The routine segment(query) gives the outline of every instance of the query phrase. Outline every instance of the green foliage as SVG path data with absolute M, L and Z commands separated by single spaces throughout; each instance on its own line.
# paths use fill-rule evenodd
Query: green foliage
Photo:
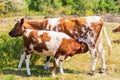
M 81 16 L 88 15 L 88 12 L 91 16 L 92 15 L 95 13 L 101 13 L 105 12 L 110 13 L 108 12 L 113 13 L 120 13 L 120 0 L 19 0 L 19 2 L 18 2 L 15 0 L 11 0 L 3 1 L 5 0 L 0 0 L 0 15 L 3 16 L 5 15 L 3 14 L 10 14 L 11 16 L 11 13 L 22 15 L 26 15 L 24 16 L 36 14 L 39 15 L 51 15 L 53 16 L 62 14 L 67 15 L 79 15 Z
M 1 69 L 5 67 L 17 67 L 17 66 L 19 62 L 20 57 L 24 50 L 23 49 L 23 42 L 21 38 L 10 38 L 7 34 L 3 34 L 1 35 L 0 36 L 0 67 Z M 34 64 L 39 58 L 39 56 L 34 54 L 33 56 L 32 54 L 31 60 L 31 64 Z
M 21 0 L 21 2 L 19 1 L 18 3 L 17 0 L 0 0 L 0 17 L 4 17 L 4 15 L 7 17 L 11 16 L 9 17 L 13 16 L 13 12 L 15 15 L 17 12 L 22 13 L 24 12 L 25 15 L 28 14 L 28 6 L 25 1 L 26 0 Z
M 100 13 L 100 11 L 105 12 L 111 12 L 115 13 L 118 12 L 118 8 L 119 9 L 117 5 L 116 6 L 117 2 L 116 0 L 116 2 L 113 0 L 100 0 L 99 2 L 99 6 L 98 9 Z M 120 5 L 120 4 L 119 3 L 119 5 Z
M 4 34 L 0 36 L 0 65 L 1 63 L 0 68 L 6 67 L 10 66 L 15 67 L 18 65 L 15 63 L 19 63 L 18 62 L 22 51 L 23 54 L 23 44 L 21 39 L 19 38 L 11 38 L 6 34 Z
M 6 80 L 18 80 L 16 79 L 15 78 L 13 75 L 9 75 L 11 76 L 7 76 L 7 77 L 3 79 Z

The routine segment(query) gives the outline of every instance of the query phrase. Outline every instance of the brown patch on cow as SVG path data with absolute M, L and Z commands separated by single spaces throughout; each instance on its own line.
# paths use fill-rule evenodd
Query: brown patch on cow
M 65 54 L 70 55 L 68 56 L 72 56 L 77 53 L 86 53 L 88 50 L 88 45 L 84 43 L 80 42 L 82 43 L 79 43 L 76 41 L 72 39 L 65 39 L 65 37 L 62 41 L 62 42 L 58 50 L 58 52 L 64 55 Z
M 92 29 L 97 33 L 99 33 L 101 29 L 101 24 L 99 23 L 92 22 L 91 25 Z
M 91 22 L 91 28 L 92 26 L 94 30 L 92 30 L 96 32 L 94 33 L 98 34 L 95 36 L 97 36 L 95 42 L 96 40 L 96 45 L 98 45 L 98 41 L 99 43 L 98 39 L 100 35 L 102 28 L 103 26 L 104 28 L 103 23 L 103 21 L 101 19 L 100 21 L 96 23 L 97 22 Z M 93 32 L 92 34 L 94 34 Z M 91 33 L 90 32 L 90 34 L 91 34 Z
M 86 18 L 82 17 L 80 19 L 79 17 L 76 21 L 76 23 L 80 26 L 78 27 L 86 26 L 87 23 Z
M 72 37 L 74 36 L 73 33 L 74 30 L 76 25 L 74 21 L 73 23 L 69 18 L 63 18 L 59 20 L 59 23 L 57 28 L 59 29 L 54 29 L 60 31 L 58 32 L 63 32 L 67 34 Z
M 79 51 L 80 45 L 80 44 L 74 40 L 72 39 L 67 39 L 63 38 L 60 46 L 58 50 L 58 52 L 62 54 L 62 55 L 69 54 L 67 55 L 71 54 L 69 55 L 74 54 L 78 49 Z
M 23 26 L 27 27 L 25 28 L 28 29 L 41 30 L 45 30 L 48 23 L 48 20 L 46 19 L 44 19 L 40 21 L 37 21 L 25 20 Z
M 86 53 L 89 49 L 88 50 L 88 45 L 85 43 L 81 42 L 81 44 L 80 42 L 81 46 L 78 52 L 79 53 Z
M 44 42 L 49 42 L 51 38 L 47 35 L 49 34 L 45 32 L 44 31 L 42 35 L 40 35 L 40 37 L 43 43 Z
M 45 32 L 43 32 L 43 34 L 39 36 L 36 37 L 37 41 L 37 43 L 34 43 L 37 45 L 33 48 L 38 52 L 42 52 L 42 50 L 48 50 L 46 44 L 45 43 L 50 41 L 51 38 L 47 35 L 49 34 Z M 39 43 L 38 38 L 42 39 L 41 40 L 41 43 Z M 37 33 L 36 32 L 36 34 L 37 34 Z
M 34 45 L 33 49 L 38 52 L 43 52 L 43 50 L 48 50 L 46 44 L 45 43 L 50 41 L 51 38 L 47 35 L 49 34 L 45 32 L 43 32 L 43 34 L 38 36 L 37 33 L 38 31 L 37 30 L 35 31 L 30 32 L 28 39 L 24 34 L 23 41 L 24 39 L 24 45 L 28 50 L 27 49 L 28 55 L 30 51 L 32 51 L 30 48 L 30 44 L 33 44 Z M 40 43 L 38 39 L 39 39 L 40 37 L 41 41 Z M 27 42 L 26 43 L 26 41 L 27 41 Z
M 69 58 L 68 57 L 68 56 L 72 56 L 76 54 L 85 53 L 89 50 L 88 47 L 88 45 L 84 43 L 80 42 L 82 43 L 79 43 L 73 39 L 66 39 L 64 37 L 59 48 L 58 49 L 57 53 L 56 53 L 55 57 L 63 55 L 65 55 L 65 59 Z

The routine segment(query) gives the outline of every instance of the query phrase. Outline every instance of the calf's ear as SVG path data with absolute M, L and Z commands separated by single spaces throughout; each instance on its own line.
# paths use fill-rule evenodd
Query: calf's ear
M 24 18 L 23 17 L 20 21 L 21 26 L 24 22 Z

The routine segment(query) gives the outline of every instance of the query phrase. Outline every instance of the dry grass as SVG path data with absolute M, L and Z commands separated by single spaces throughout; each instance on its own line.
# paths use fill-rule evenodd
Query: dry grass
M 89 52 L 85 54 L 81 54 L 73 56 L 69 61 L 64 61 L 63 68 L 64 66 L 65 75 L 61 75 L 59 72 L 59 68 L 57 68 L 57 73 L 55 78 L 52 78 L 51 76 L 52 62 L 51 65 L 50 63 L 51 67 L 48 71 L 43 70 L 43 63 L 38 61 L 35 66 L 30 65 L 32 74 L 31 76 L 27 76 L 26 73 L 26 69 L 24 64 L 22 70 L 23 71 L 18 71 L 18 69 L 16 68 L 12 68 L 8 66 L 8 68 L 4 68 L 3 74 L 2 72 L 0 75 L 0 80 L 120 80 L 120 44 L 112 43 L 113 48 L 112 55 L 108 55 L 107 50 L 106 43 L 104 40 L 104 47 L 106 54 L 106 61 L 107 69 L 106 73 L 102 74 L 100 74 L 98 73 L 101 65 L 100 59 L 98 57 L 97 67 L 96 65 L 96 70 L 93 76 L 91 76 L 87 75 L 88 70 L 89 71 L 91 63 L 91 58 Z M 114 26 L 118 24 L 119 23 L 108 23 L 106 22 L 105 24 L 107 28 L 107 32 L 111 40 L 120 40 L 120 33 L 112 33 L 112 30 Z M 0 32 L 9 32 L 7 31 L 11 28 L 7 25 L 12 26 L 13 22 L 9 21 L 6 23 L 1 23 L 2 26 L 0 26 Z

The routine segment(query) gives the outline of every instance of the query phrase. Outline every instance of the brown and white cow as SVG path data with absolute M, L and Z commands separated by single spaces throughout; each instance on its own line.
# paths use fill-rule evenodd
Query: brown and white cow
M 60 62 L 60 73 L 64 74 L 64 72 L 62 66 L 62 61 L 78 53 L 84 53 L 88 51 L 88 47 L 86 43 L 86 45 L 81 43 L 79 43 L 75 40 L 66 34 L 62 32 L 49 31 L 35 30 L 30 29 L 22 30 L 24 29 L 19 29 L 17 30 L 12 34 L 9 35 L 12 37 L 22 36 L 23 38 L 25 52 L 22 56 L 21 58 L 22 58 L 19 64 L 19 66 L 21 66 L 24 59 L 26 56 L 26 62 L 27 74 L 30 75 L 31 75 L 30 69 L 29 67 L 29 63 L 31 52 L 33 52 L 33 51 L 38 54 L 42 56 L 54 56 L 54 66 L 52 72 L 52 76 L 55 76 L 56 71 L 56 67 L 57 67 L 59 60 Z M 17 32 L 17 35 L 16 33 Z
M 115 32 L 120 32 L 120 24 L 116 26 L 112 31 L 112 32 L 117 33 Z
M 100 54 L 100 55 L 102 63 L 102 67 L 100 71 L 100 73 L 106 72 L 105 71 L 106 67 L 104 56 L 104 52 L 102 48 L 102 30 L 104 33 L 107 41 L 109 53 L 111 52 L 111 43 L 106 32 L 106 28 L 105 28 L 103 20 L 98 16 L 87 16 L 89 17 L 73 18 L 53 18 L 45 19 L 38 21 L 32 21 L 26 20 L 22 18 L 21 20 L 16 23 L 14 29 L 8 34 L 13 34 L 16 29 L 16 27 L 22 27 L 22 29 L 30 29 L 45 30 L 52 31 L 63 32 L 67 34 L 76 40 L 80 43 L 81 42 L 83 42 L 87 44 L 91 55 L 92 60 L 92 64 L 89 74 L 92 75 L 95 70 L 96 63 L 97 59 L 97 50 Z M 45 64 L 48 65 L 48 63 Z

